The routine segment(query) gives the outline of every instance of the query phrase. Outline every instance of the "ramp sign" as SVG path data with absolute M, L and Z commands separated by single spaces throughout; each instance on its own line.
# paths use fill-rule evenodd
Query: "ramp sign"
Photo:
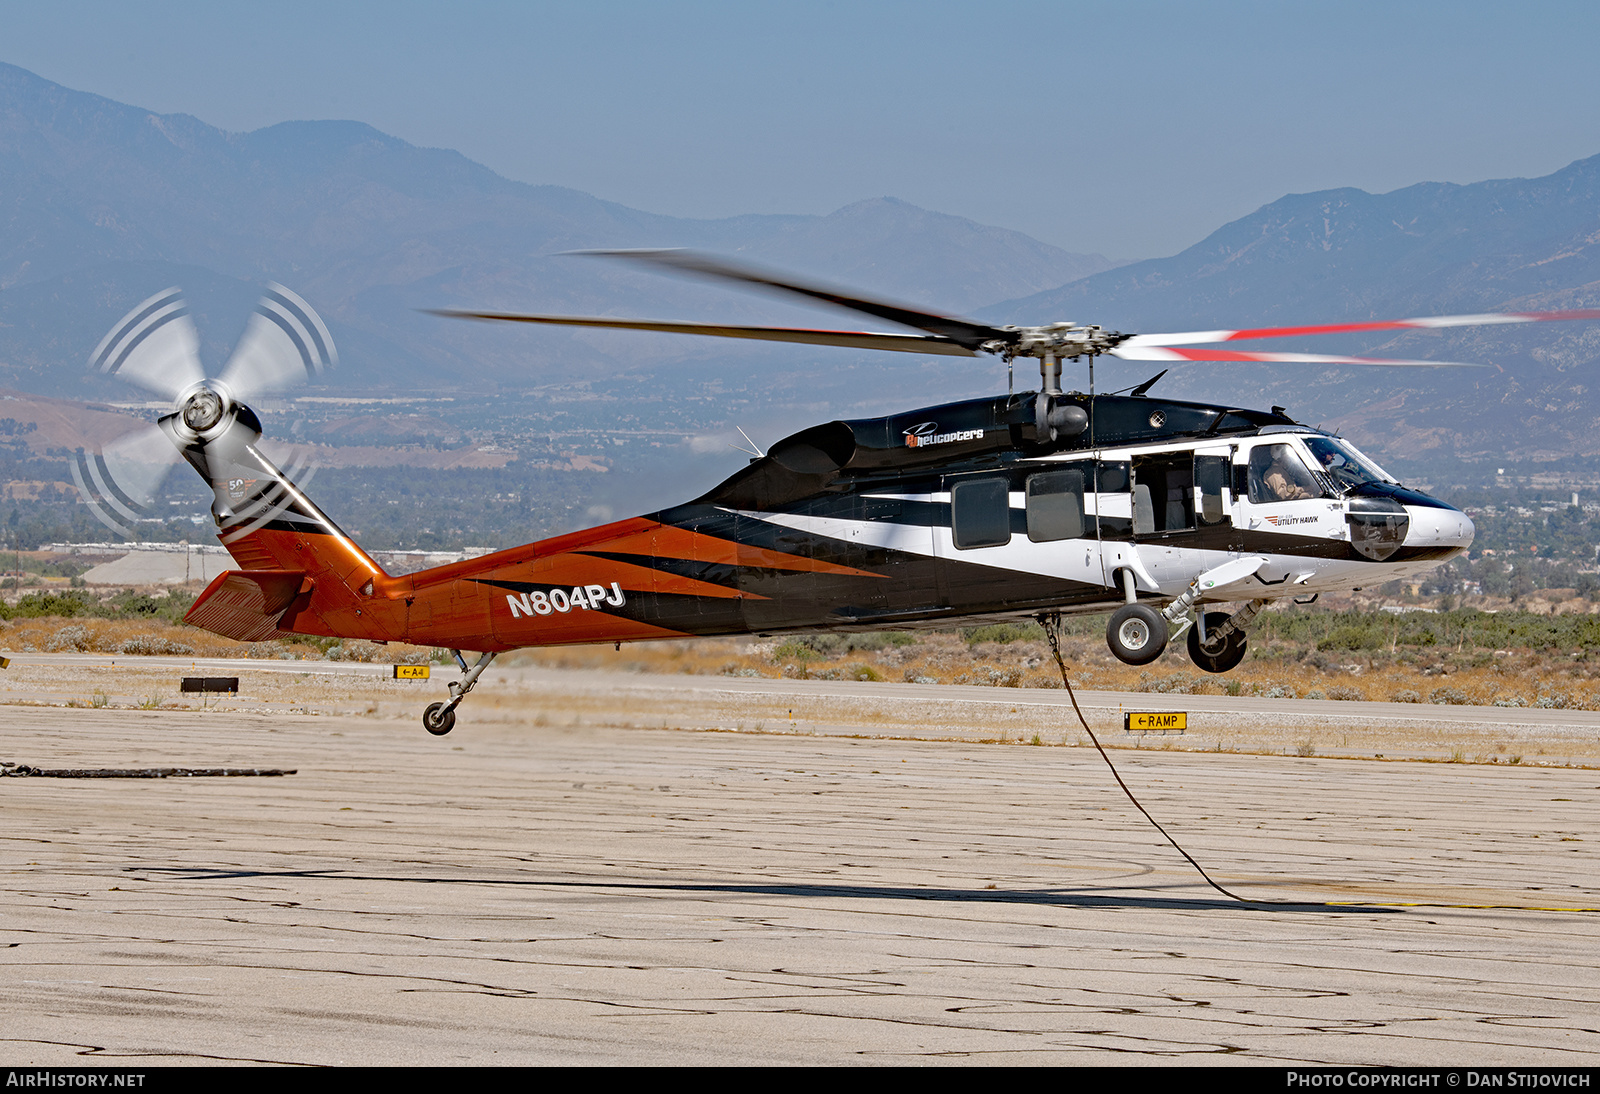
M 1126 712 L 1124 716 L 1124 730 L 1129 733 L 1185 733 L 1187 726 L 1187 712 L 1168 712 Z

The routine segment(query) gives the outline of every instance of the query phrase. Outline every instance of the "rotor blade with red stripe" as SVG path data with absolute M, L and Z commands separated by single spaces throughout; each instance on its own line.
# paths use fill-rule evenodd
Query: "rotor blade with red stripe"
M 1548 312 L 1488 313 L 1413 318 L 1387 321 L 1354 322 L 1320 325 L 1148 334 L 1135 335 L 1123 342 L 1117 349 L 1230 342 L 1256 339 L 1381 331 L 1424 330 L 1479 325 L 1511 325 L 1537 322 L 1600 319 L 1600 310 L 1580 310 Z M 1166 360 L 1160 357 L 1136 357 L 1140 360 Z
M 595 328 L 649 331 L 846 347 L 853 348 L 955 356 L 977 356 L 977 351 L 940 335 L 906 335 L 890 333 L 737 326 L 701 323 L 537 315 L 449 310 L 432 310 L 432 314 L 448 317 Z
M 1435 360 L 1392 359 L 1286 352 L 1260 352 L 1156 346 L 1130 346 L 1125 343 L 1107 352 L 1113 356 L 1128 360 L 1168 362 L 1201 361 L 1287 363 L 1333 365 L 1401 366 L 1406 367 L 1488 367 L 1480 364 Z

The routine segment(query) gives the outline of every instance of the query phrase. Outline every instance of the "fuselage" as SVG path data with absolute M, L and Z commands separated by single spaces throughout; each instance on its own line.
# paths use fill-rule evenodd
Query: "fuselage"
M 1033 437 L 1031 395 L 951 404 L 892 417 L 828 423 L 786 439 L 698 500 L 641 517 L 417 576 L 417 593 L 439 580 L 472 582 L 486 591 L 486 612 L 473 612 L 500 648 L 633 638 L 932 625 L 960 617 L 1105 610 L 1124 600 L 1127 571 L 1140 598 L 1169 600 L 1201 573 L 1234 558 L 1261 554 L 1269 559 L 1245 592 L 1230 589 L 1228 599 L 1294 596 L 1372 585 L 1424 571 L 1466 550 L 1474 530 L 1464 513 L 1371 471 L 1353 485 L 1326 471 L 1310 448 L 1332 439 L 1277 415 L 1143 398 L 1099 397 L 1083 434 L 1060 442 Z M 1265 469 L 1275 460 L 1299 469 L 1288 489 Z M 412 641 L 427 641 L 429 632 L 414 626 Z
M 708 635 L 941 625 L 960 618 L 1108 610 L 1127 598 L 1169 601 L 1199 575 L 1231 560 L 1254 555 L 1268 559 L 1246 584 L 1213 599 L 1268 599 L 1373 585 L 1424 571 L 1464 551 L 1474 536 L 1470 518 L 1444 503 L 1395 483 L 1343 442 L 1276 414 L 1150 398 L 1078 396 L 1088 423 L 1072 438 L 1040 436 L 1030 394 L 949 404 L 890 417 L 826 423 L 787 438 L 699 499 L 650 514 L 403 577 L 386 575 L 302 496 L 280 503 L 270 517 L 220 531 L 265 603 L 282 611 L 249 632 L 331 634 L 478 650 Z M 225 633 L 242 625 L 197 602 L 194 621 Z

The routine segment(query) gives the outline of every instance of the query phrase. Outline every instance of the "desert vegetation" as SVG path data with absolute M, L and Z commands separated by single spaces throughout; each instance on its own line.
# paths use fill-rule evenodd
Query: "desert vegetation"
M 1264 612 L 1251 632 L 1251 650 L 1240 668 L 1222 677 L 1202 673 L 1190 663 L 1179 641 L 1152 665 L 1135 669 L 1113 659 L 1104 644 L 1104 615 L 1071 617 L 1062 648 L 1074 686 L 1110 690 L 1458 705 L 1600 709 L 1600 615 L 1585 610 L 1587 602 L 1505 604 L 1495 612 L 1457 606 L 1456 597 L 1400 597 L 1412 603 L 1381 605 L 1348 601 L 1327 606 L 1279 606 Z M 816 634 L 763 639 L 736 638 L 519 651 L 508 662 L 681 673 L 1058 689 L 1061 679 L 1038 624 L 1023 620 L 941 630 Z M 396 662 L 450 661 L 445 650 L 334 639 L 299 637 L 252 643 L 235 642 L 182 624 L 194 590 L 132 589 L 110 592 L 60 586 L 30 591 L 0 603 L 0 649 L 19 651 Z
M 305 636 L 251 643 L 238 642 L 183 624 L 181 619 L 195 599 L 196 591 L 179 589 L 157 591 L 126 589 L 105 595 L 82 587 L 28 592 L 10 602 L 0 601 L 0 650 L 23 652 L 77 652 L 135 656 L 245 657 L 296 660 L 338 660 L 395 663 L 417 663 L 449 659 L 446 651 L 397 644 L 379 645 L 371 642 Z
M 1074 687 L 1127 691 L 1460 705 L 1600 709 L 1600 616 L 1462 610 L 1397 614 L 1369 609 L 1323 610 L 1293 607 L 1265 612 L 1252 636 L 1252 648 L 1243 665 L 1223 677 L 1196 670 L 1178 643 L 1152 665 L 1136 669 L 1114 660 L 1103 642 L 1104 615 L 1070 619 L 1062 649 Z M 761 641 L 722 639 L 601 647 L 521 651 L 510 656 L 518 661 L 561 667 L 611 667 L 640 671 L 1013 687 L 1059 688 L 1062 683 L 1041 629 L 1032 622 L 1003 622 L 955 630 L 809 635 Z

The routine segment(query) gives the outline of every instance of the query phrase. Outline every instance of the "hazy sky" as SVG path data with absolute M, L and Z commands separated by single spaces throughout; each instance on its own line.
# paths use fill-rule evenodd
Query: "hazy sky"
M 755 212 L 824 213 L 856 200 L 887 195 L 1026 233 L 1068 249 L 1131 259 L 1172 253 L 1280 195 L 1348 185 L 1381 192 L 1414 183 L 1541 175 L 1600 151 L 1600 3 L 1137 2 L 717 2 L 447 3 L 128 3 L 0 0 L 0 58 L 70 87 L 239 131 L 303 118 L 356 118 L 418 145 L 451 147 L 515 180 L 566 185 L 649 211 L 705 218 Z

